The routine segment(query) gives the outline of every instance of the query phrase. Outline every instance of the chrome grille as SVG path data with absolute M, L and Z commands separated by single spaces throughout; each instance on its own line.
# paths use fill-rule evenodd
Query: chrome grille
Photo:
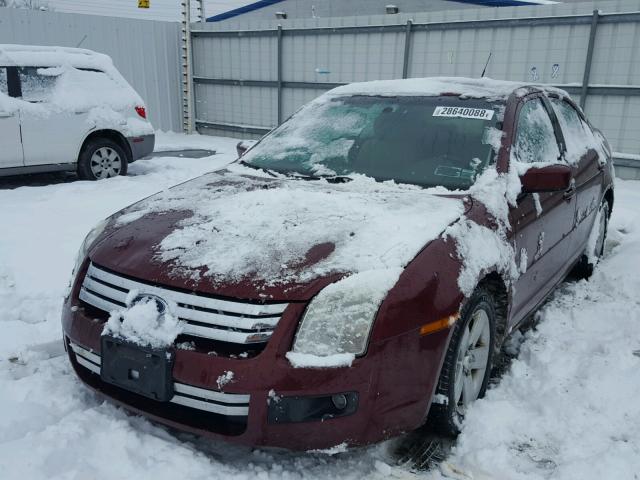
M 170 401 L 172 403 L 179 404 L 187 407 L 228 416 L 248 416 L 250 399 L 250 395 L 246 394 L 233 394 L 212 390 L 205 389 L 185 384 L 174 382 L 174 395 Z M 96 374 L 100 376 L 101 362 L 101 356 L 70 341 L 69 346 L 73 351 L 78 364 Z
M 216 299 L 149 285 L 108 272 L 92 263 L 89 267 L 80 291 L 80 300 L 107 313 L 125 308 L 130 291 L 136 291 L 139 295 L 148 294 L 156 295 L 167 301 L 175 304 L 173 314 L 185 322 L 184 334 L 204 338 L 239 344 L 252 344 L 266 342 L 271 336 L 288 304 L 284 303 L 272 304 L 255 304 L 238 301 Z

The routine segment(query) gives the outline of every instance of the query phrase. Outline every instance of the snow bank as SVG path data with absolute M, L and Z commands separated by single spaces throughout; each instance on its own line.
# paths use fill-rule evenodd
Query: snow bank
M 257 279 L 269 284 L 308 280 L 333 273 L 355 273 L 384 268 L 395 268 L 405 266 L 428 241 L 438 236 L 446 226 L 460 216 L 464 208 L 458 199 L 439 197 L 421 188 L 388 182 L 380 183 L 362 176 L 354 176 L 352 181 L 344 184 L 330 184 L 324 180 L 310 181 L 285 178 L 255 178 L 257 170 L 233 164 L 228 171 L 208 175 L 159 194 L 129 208 L 119 220 L 121 225 L 151 213 L 170 210 L 190 212 L 190 217 L 180 222 L 179 227 L 158 243 L 156 257 L 161 262 L 172 262 L 175 275 L 189 278 L 200 277 L 202 268 L 206 268 L 204 275 L 216 282 L 247 279 Z
M 527 333 L 518 358 L 498 386 L 490 390 L 484 399 L 473 404 L 467 412 L 463 432 L 450 460 L 475 478 L 508 478 L 513 480 L 552 479 L 633 479 L 640 470 L 640 365 L 640 359 L 632 353 L 639 349 L 638 329 L 640 314 L 638 307 L 640 251 L 640 217 L 636 207 L 640 201 L 640 185 L 636 182 L 617 181 L 616 202 L 611 220 L 605 258 L 598 266 L 591 280 L 564 284 L 539 314 L 540 322 L 536 330 Z

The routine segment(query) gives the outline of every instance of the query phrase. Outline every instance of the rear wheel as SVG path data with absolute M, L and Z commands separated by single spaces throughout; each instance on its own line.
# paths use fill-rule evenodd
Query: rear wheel
M 474 401 L 484 395 L 489 380 L 495 343 L 496 327 L 495 300 L 485 287 L 478 287 L 464 306 L 460 318 L 455 326 L 442 369 L 436 393 L 439 401 L 433 403 L 429 415 L 429 422 L 440 433 L 453 436 L 458 434 L 468 406 Z
M 604 254 L 604 248 L 607 232 L 610 213 L 609 204 L 606 200 L 603 200 L 597 213 L 593 228 L 588 241 L 587 247 L 587 251 L 583 254 L 575 268 L 573 273 L 579 278 L 587 279 L 591 277 L 597 264 Z
M 79 157 L 78 166 L 78 174 L 80 178 L 87 180 L 97 180 L 115 177 L 119 175 L 126 175 L 128 163 L 127 156 L 121 147 L 115 142 L 106 138 L 98 138 L 89 141 L 84 147 Z

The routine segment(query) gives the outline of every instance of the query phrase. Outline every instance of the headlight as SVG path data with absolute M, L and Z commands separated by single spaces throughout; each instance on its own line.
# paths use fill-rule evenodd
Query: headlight
M 394 270 L 375 270 L 352 275 L 326 287 L 310 303 L 303 317 L 294 342 L 293 352 L 321 356 L 328 356 L 343 353 L 361 355 L 366 351 L 370 332 L 379 307 L 389 290 L 397 281 L 400 271 Z
M 71 277 L 69 287 L 73 284 L 77 273 L 85 259 L 90 248 L 98 237 L 105 229 L 109 221 L 109 217 L 98 223 L 86 236 L 82 243 L 77 255 L 73 271 Z

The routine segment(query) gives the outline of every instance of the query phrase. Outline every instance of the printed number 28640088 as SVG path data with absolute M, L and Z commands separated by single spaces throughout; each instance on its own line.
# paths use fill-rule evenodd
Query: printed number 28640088
M 439 106 L 434 109 L 433 116 L 436 117 L 456 117 L 473 119 L 490 120 L 493 118 L 494 110 L 486 109 L 463 107 L 455 107 Z

